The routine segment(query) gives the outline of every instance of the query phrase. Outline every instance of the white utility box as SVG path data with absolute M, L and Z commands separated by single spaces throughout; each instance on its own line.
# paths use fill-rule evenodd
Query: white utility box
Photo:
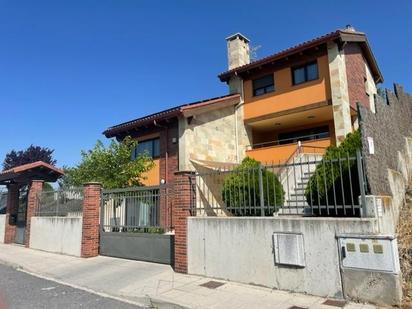
M 303 235 L 299 233 L 273 233 L 273 250 L 275 257 L 275 264 L 287 265 L 292 266 L 305 267 L 304 243 L 303 239 Z
M 339 248 L 340 250 L 341 264 L 343 268 L 347 268 L 378 271 L 393 273 L 399 273 L 400 271 L 398 250 L 396 238 L 388 236 L 356 235 L 345 235 L 338 237 Z

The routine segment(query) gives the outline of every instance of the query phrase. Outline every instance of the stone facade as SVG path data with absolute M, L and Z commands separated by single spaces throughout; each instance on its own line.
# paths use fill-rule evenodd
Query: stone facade
M 236 136 L 240 136 L 236 132 L 236 123 L 243 125 L 242 115 L 239 113 L 235 113 L 235 106 L 229 106 L 224 108 L 209 111 L 189 118 L 181 117 L 179 120 L 179 134 L 180 138 L 179 143 L 179 171 L 194 170 L 194 167 L 190 161 L 191 159 L 196 160 L 200 160 L 231 163 L 235 163 L 239 160 L 237 152 L 241 144 L 237 144 Z M 237 122 L 235 117 L 239 117 Z M 245 150 L 243 147 L 243 157 Z
M 412 127 L 411 123 L 412 115 L 412 96 L 404 92 L 401 86 L 395 84 L 394 92 L 386 90 L 387 101 L 377 95 L 376 104 L 376 113 L 374 113 L 360 104 L 358 104 L 359 123 L 361 132 L 362 140 L 363 154 L 365 158 L 365 166 L 369 189 L 371 194 L 376 195 L 391 195 L 390 183 L 388 169 L 401 172 L 399 169 L 399 160 L 403 160 L 403 153 L 408 137 L 412 137 Z M 374 143 L 375 153 L 369 154 L 368 138 L 372 138 Z
M 239 33 L 233 35 L 226 38 L 227 43 L 228 61 L 228 66 L 229 70 L 250 63 L 249 40 L 245 37 Z
M 352 132 L 352 125 L 351 120 L 349 99 L 348 84 L 346 70 L 345 53 L 341 50 L 340 50 L 337 44 L 333 42 L 328 42 L 328 53 L 329 69 L 331 89 L 334 122 L 336 141 L 337 145 L 343 140 L 348 133 Z
M 365 69 L 366 77 L 365 86 L 365 90 L 369 100 L 369 106 L 370 110 L 374 113 L 376 112 L 375 103 L 375 97 L 377 94 L 377 88 L 373 78 L 372 75 L 371 71 L 367 63 L 365 61 Z

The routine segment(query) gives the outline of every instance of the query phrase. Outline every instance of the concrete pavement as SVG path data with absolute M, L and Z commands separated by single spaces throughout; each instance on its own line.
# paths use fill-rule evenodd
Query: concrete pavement
M 286 309 L 295 306 L 306 308 L 338 308 L 323 304 L 326 299 L 319 297 L 292 293 L 261 287 L 190 275 L 175 274 L 170 266 L 101 256 L 87 259 L 49 253 L 25 248 L 20 246 L 0 244 L 0 262 L 19 268 L 25 271 L 51 280 L 98 293 L 103 296 L 108 296 L 126 300 L 137 305 L 155 308 L 240 308 L 272 308 Z M 376 308 L 370 305 L 349 303 L 344 308 Z M 212 281 L 224 284 L 214 289 L 201 285 Z

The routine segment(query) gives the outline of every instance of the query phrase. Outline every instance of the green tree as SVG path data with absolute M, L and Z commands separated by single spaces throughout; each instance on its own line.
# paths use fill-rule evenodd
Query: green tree
M 117 188 L 122 188 L 132 186 L 141 186 L 144 178 L 143 174 L 153 168 L 154 164 L 152 159 L 146 154 L 138 156 L 135 160 L 131 159 L 132 150 L 136 147 L 137 142 L 132 140 L 130 137 L 126 137 L 121 143 L 113 140 L 106 147 L 99 139 L 93 149 L 81 152 L 81 162 L 77 166 L 69 168 L 64 168 L 65 176 L 60 184 L 62 187 L 73 186 L 79 186 L 84 183 L 94 181 L 102 183 L 103 187 L 108 189 Z
M 267 169 L 258 161 L 247 156 L 239 165 L 224 178 L 222 194 L 222 198 L 231 213 L 237 216 L 261 216 L 259 181 L 259 169 L 262 169 L 262 182 L 265 208 L 264 213 L 265 216 L 270 216 L 282 206 L 284 201 L 284 192 L 283 187 L 276 174 Z

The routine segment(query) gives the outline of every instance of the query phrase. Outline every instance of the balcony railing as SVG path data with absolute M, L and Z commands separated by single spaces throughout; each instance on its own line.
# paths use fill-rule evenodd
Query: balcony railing
M 309 135 L 305 135 L 297 137 L 290 138 L 284 139 L 280 139 L 272 141 L 265 142 L 252 144 L 247 146 L 247 150 L 260 148 L 267 147 L 282 145 L 298 143 L 299 142 L 312 141 L 322 139 L 329 138 L 330 136 L 329 132 L 321 132 L 323 133 L 318 133 Z

